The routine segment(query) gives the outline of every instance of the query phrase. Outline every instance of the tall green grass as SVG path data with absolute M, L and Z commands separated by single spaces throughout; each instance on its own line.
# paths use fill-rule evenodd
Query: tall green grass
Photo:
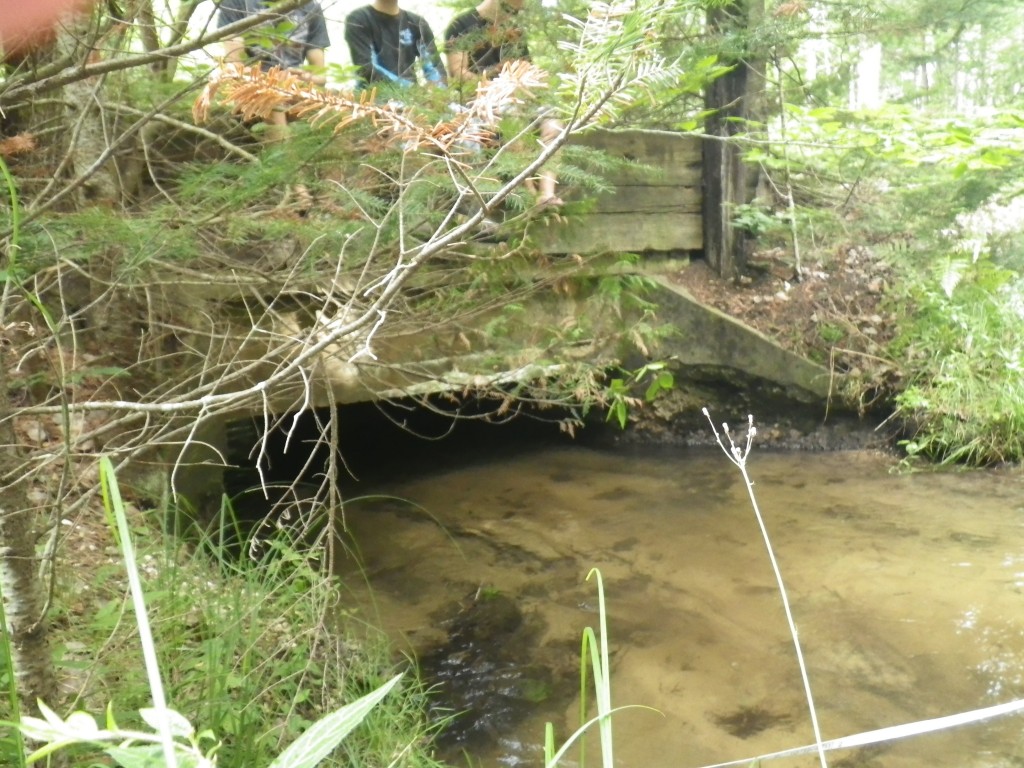
M 258 563 L 225 538 L 206 537 L 191 547 L 148 527 L 121 498 L 111 464 L 103 460 L 104 503 L 123 559 L 130 597 L 117 593 L 124 580 L 107 573 L 107 583 L 95 585 L 109 594 L 94 616 L 72 634 L 74 646 L 101 650 L 80 675 L 85 682 L 70 708 L 76 710 L 66 719 L 47 709 L 43 719 L 19 718 L 27 734 L 46 743 L 36 757 L 64 748 L 71 765 L 95 765 L 101 754 L 131 768 L 140 755 L 166 767 L 216 764 L 226 768 L 295 768 L 315 765 L 404 766 L 429 768 L 437 764 L 430 756 L 423 689 L 406 673 L 397 674 L 383 636 L 344 634 L 332 618 L 338 607 L 337 587 L 313 562 L 287 550 Z M 112 701 L 101 725 L 84 710 L 102 711 Z M 127 740 L 128 752 L 117 745 Z
M 905 366 L 906 386 L 896 398 L 897 415 L 911 430 L 903 444 L 909 455 L 946 463 L 981 465 L 1024 460 L 1024 344 L 1021 339 L 1023 281 L 980 261 L 969 266 L 957 285 L 946 293 L 919 285 L 913 291 L 913 300 L 917 307 L 895 347 Z

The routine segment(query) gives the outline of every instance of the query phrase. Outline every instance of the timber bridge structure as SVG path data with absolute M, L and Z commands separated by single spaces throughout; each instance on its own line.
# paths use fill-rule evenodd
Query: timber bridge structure
M 707 144 L 696 137 L 661 130 L 590 131 L 572 139 L 628 161 L 609 180 L 609 190 L 596 199 L 585 214 L 547 219 L 528 234 L 535 253 L 586 255 L 586 270 L 593 276 L 623 268 L 618 256 L 624 253 L 642 254 L 629 268 L 648 279 L 659 321 L 674 326 L 675 334 L 659 351 L 659 356 L 671 360 L 679 383 L 696 371 L 696 381 L 729 381 L 734 390 L 752 386 L 788 402 L 807 405 L 821 414 L 834 381 L 827 369 L 787 351 L 759 333 L 713 308 L 703 306 L 670 279 L 697 256 L 725 277 L 738 270 L 734 250 L 743 247 L 728 221 L 731 202 L 722 198 L 723 190 L 735 193 L 742 185 L 722 185 L 709 194 Z M 506 375 L 508 383 L 545 376 L 544 368 L 529 357 L 529 329 L 514 338 L 522 354 L 500 354 L 484 348 L 484 334 L 461 345 L 452 341 L 452 334 L 437 330 L 396 336 L 373 349 L 383 374 L 367 376 L 344 355 L 323 354 L 317 384 L 297 397 L 295 391 L 278 394 L 264 402 L 264 411 L 285 415 L 300 403 L 303 409 L 332 408 L 336 405 L 471 390 L 483 380 L 492 387 Z M 194 506 L 208 508 L 222 494 L 224 457 L 230 454 L 227 437 L 229 418 L 210 419 L 179 464 L 178 485 L 188 489 Z M 544 292 L 531 298 L 523 316 L 552 328 L 581 314 L 580 296 Z M 587 348 L 578 355 L 590 363 L 613 362 L 619 350 Z M 564 269 L 567 276 L 580 274 L 574 259 L 552 259 L 546 270 Z M 411 364 L 418 368 L 417 380 L 387 375 Z M 691 409 L 698 396 L 684 397 L 681 407 Z M 258 360 L 261 353 L 257 350 L 246 357 Z M 709 176 L 721 180 L 717 166 Z

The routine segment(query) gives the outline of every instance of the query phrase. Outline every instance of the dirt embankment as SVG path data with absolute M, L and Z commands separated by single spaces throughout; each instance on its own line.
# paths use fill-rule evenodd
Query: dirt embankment
M 891 411 L 888 400 L 900 371 L 884 350 L 897 326 L 893 308 L 884 299 L 893 276 L 889 265 L 868 248 L 849 247 L 838 250 L 827 262 L 817 261 L 803 265 L 799 272 L 781 249 L 755 254 L 744 276 L 738 281 L 722 280 L 702 261 L 694 261 L 674 274 L 671 279 L 702 303 L 712 306 L 766 335 L 786 349 L 818 363 L 837 374 L 835 395 L 827 404 L 797 405 L 756 381 L 687 382 L 687 392 L 677 392 L 647 408 L 638 421 L 635 440 L 705 445 L 713 439 L 701 407 L 709 405 L 717 422 L 725 420 L 744 433 L 747 414 L 755 416 L 758 445 L 789 449 L 824 450 L 891 446 L 899 435 L 897 425 L 885 422 Z

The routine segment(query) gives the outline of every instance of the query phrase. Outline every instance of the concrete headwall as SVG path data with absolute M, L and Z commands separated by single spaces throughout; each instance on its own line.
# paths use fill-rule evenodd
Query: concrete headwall
M 834 378 L 828 369 L 787 350 L 768 337 L 716 309 L 701 304 L 684 290 L 665 277 L 657 277 L 661 290 L 654 300 L 658 303 L 658 320 L 672 324 L 678 334 L 667 341 L 664 350 L 682 367 L 698 367 L 735 372 L 747 380 L 761 379 L 787 398 L 802 403 L 823 402 L 828 398 Z

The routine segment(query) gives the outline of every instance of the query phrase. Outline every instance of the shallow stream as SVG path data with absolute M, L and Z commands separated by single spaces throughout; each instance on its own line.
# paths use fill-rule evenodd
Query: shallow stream
M 451 689 L 463 686 L 466 678 L 486 681 L 487 691 L 462 692 L 461 706 L 477 708 L 451 749 L 453 761 L 464 749 L 478 766 L 540 765 L 544 722 L 551 719 L 561 740 L 576 726 L 580 632 L 598 620 L 596 588 L 584 578 L 596 566 L 603 575 L 607 598 L 614 703 L 645 705 L 615 715 L 615 753 L 618 766 L 694 768 L 813 742 L 803 689 L 774 576 L 740 473 L 718 451 L 707 449 L 600 451 L 575 446 L 538 449 L 391 482 L 384 490 L 394 498 L 349 503 L 345 520 L 358 555 L 344 562 L 353 610 L 387 629 L 398 648 L 418 654 Z M 895 474 L 891 458 L 869 453 L 787 454 L 755 451 L 747 464 L 788 590 L 809 671 L 822 734 L 827 739 L 1024 698 L 1024 476 L 1019 472 Z M 832 766 L 985 767 L 1024 765 L 1024 717 L 1016 717 L 829 755 Z M 814 756 L 769 762 L 782 767 L 817 765 Z M 483 604 L 497 606 L 496 612 L 474 613 Z

